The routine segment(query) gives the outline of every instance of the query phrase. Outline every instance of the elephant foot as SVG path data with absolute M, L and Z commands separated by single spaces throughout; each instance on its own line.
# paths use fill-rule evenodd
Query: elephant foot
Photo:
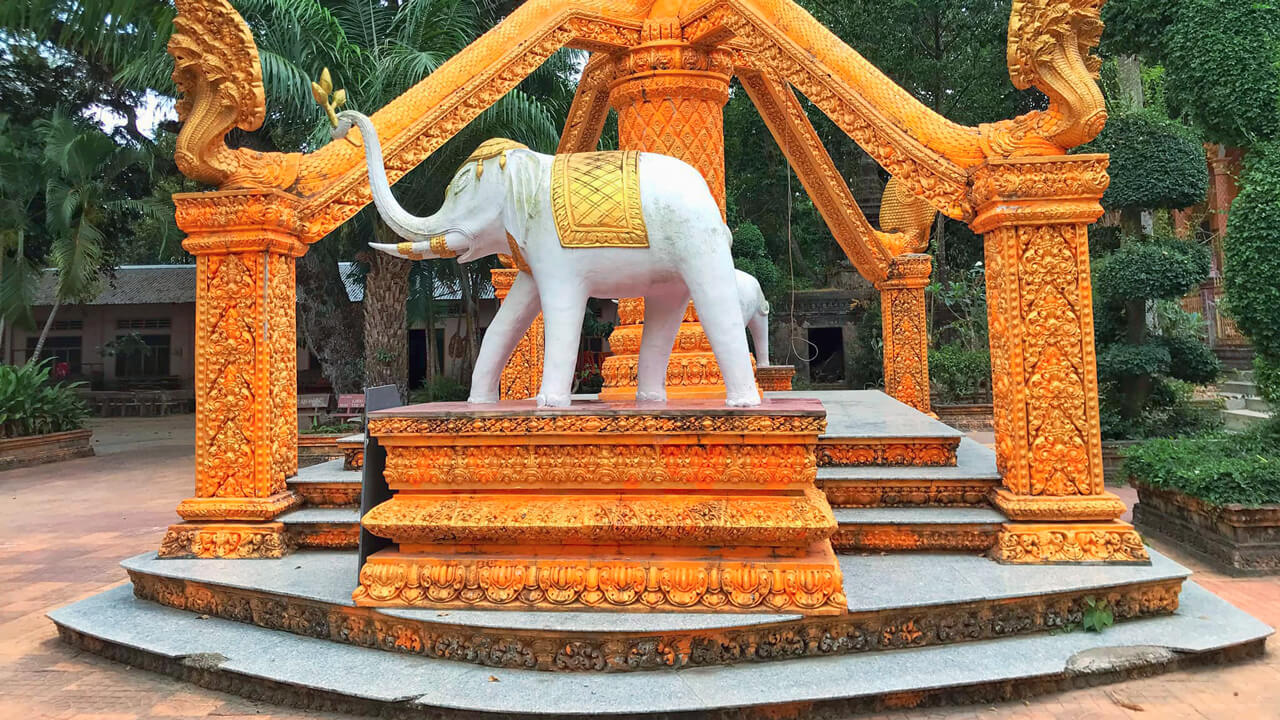
M 467 399 L 468 404 L 494 404 L 499 401 L 499 397 L 497 393 L 492 394 L 473 394 Z
M 752 394 L 741 396 L 731 396 L 726 398 L 726 406 L 731 407 L 751 407 L 761 405 L 761 399 L 759 394 Z
M 665 391 L 660 392 L 637 392 L 636 399 L 637 403 L 664 403 L 668 400 Z
M 571 403 L 571 395 L 560 395 L 540 394 L 536 396 L 536 407 L 543 407 L 556 408 L 563 407 L 570 407 Z

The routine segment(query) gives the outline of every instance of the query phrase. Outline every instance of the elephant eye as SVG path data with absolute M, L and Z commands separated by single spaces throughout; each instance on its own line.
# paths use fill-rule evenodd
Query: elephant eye
M 456 195 L 466 189 L 471 183 L 472 176 L 473 172 L 470 167 L 466 167 L 456 174 L 452 181 L 446 189 L 446 192 Z

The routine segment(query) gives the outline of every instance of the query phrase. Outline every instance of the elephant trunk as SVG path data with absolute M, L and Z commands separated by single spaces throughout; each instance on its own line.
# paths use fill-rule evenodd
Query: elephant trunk
M 438 214 L 424 218 L 410 214 L 398 202 L 391 190 L 384 163 L 378 134 L 370 118 L 356 111 L 345 111 L 338 114 L 339 124 L 331 131 L 335 140 L 345 137 L 353 125 L 360 130 L 374 203 L 382 219 L 396 234 L 414 242 L 393 244 L 370 243 L 371 247 L 393 255 L 418 259 L 452 257 L 458 254 L 458 250 L 449 248 L 442 237 L 447 227 L 438 218 Z

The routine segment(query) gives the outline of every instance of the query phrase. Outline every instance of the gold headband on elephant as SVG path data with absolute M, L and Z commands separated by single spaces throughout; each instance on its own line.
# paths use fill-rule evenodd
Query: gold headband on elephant
M 499 157 L 500 167 L 505 170 L 506 160 L 506 152 L 516 149 L 529 149 L 527 145 L 505 138 L 492 138 L 479 145 L 458 168 L 459 171 L 469 163 L 476 161 L 476 178 L 479 179 L 483 174 L 484 161 L 494 157 Z

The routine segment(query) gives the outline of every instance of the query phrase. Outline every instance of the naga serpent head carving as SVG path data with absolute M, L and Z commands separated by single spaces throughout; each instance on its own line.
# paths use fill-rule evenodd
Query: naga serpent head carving
M 231 149 L 225 143 L 225 136 L 235 127 L 249 133 L 261 127 L 265 117 L 265 96 L 258 53 L 248 26 L 227 0 L 176 0 L 177 13 L 168 49 L 175 62 L 172 79 L 182 95 L 175 106 L 182 124 L 177 140 L 175 161 L 181 171 L 190 178 L 225 189 L 240 188 L 287 188 L 296 180 L 300 154 L 266 153 L 243 149 Z
M 1008 29 L 1007 60 L 1012 83 L 1019 89 L 1037 88 L 1049 98 L 1049 109 L 1035 111 L 1013 119 L 980 126 L 982 143 L 988 156 L 1001 157 L 1024 155 L 1059 155 L 1096 137 L 1104 125 L 1107 117 L 1105 102 L 1097 81 L 1101 61 L 1090 52 L 1099 43 L 1103 27 L 1099 14 L 1105 0 L 1014 0 Z

